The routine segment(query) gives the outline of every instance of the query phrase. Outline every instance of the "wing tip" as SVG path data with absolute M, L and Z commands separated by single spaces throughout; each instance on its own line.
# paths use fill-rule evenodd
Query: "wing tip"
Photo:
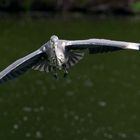
M 136 50 L 140 51 L 140 45 L 136 43 L 129 43 L 127 47 L 125 48 L 128 49 Z

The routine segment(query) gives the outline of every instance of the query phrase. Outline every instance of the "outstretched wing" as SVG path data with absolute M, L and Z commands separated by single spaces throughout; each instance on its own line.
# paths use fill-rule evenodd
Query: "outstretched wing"
M 27 70 L 40 61 L 44 54 L 44 52 L 40 49 L 39 49 L 34 52 L 16 61 L 7 67 L 7 68 L 0 72 L 0 83 L 2 83 L 8 80 L 13 79 L 27 71 Z
M 89 50 L 89 53 L 100 53 L 109 52 L 125 49 L 140 50 L 140 44 L 136 43 L 127 42 L 121 41 L 117 41 L 102 39 L 87 39 L 89 40 L 84 40 L 70 41 L 66 41 L 66 47 L 68 50 L 87 49 Z

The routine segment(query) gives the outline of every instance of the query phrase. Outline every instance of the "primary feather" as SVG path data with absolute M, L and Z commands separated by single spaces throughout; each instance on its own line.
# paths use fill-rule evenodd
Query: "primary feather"
M 42 55 L 43 54 L 41 50 L 38 50 L 20 59 L 13 63 L 5 69 L 0 73 L 0 83 L 5 82 L 5 81 L 13 79 L 22 74 L 25 72 L 34 65 L 35 65 L 35 63 L 39 62 Z

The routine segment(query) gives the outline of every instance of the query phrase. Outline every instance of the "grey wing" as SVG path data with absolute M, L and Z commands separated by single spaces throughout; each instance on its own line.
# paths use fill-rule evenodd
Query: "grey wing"
M 2 83 L 8 80 L 13 79 L 22 74 L 25 72 L 34 65 L 41 60 L 41 57 L 43 57 L 44 53 L 42 50 L 38 49 L 38 50 L 18 60 L 13 63 L 7 67 L 7 68 L 0 72 L 0 83 Z
M 129 49 L 136 50 L 140 50 L 140 44 L 138 43 L 134 43 L 121 41 L 117 41 L 102 39 L 87 39 L 89 40 L 84 40 L 70 41 L 66 41 L 65 44 L 66 44 L 66 48 L 69 50 L 75 50 L 80 49 L 78 50 L 87 49 L 89 50 L 89 53 L 99 53 L 110 52 L 120 50 Z

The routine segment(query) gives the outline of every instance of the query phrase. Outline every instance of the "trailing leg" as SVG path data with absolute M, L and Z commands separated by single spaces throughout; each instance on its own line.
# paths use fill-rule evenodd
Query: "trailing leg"
M 65 64 L 63 66 L 64 73 L 64 77 L 65 79 L 68 75 L 68 71 Z

